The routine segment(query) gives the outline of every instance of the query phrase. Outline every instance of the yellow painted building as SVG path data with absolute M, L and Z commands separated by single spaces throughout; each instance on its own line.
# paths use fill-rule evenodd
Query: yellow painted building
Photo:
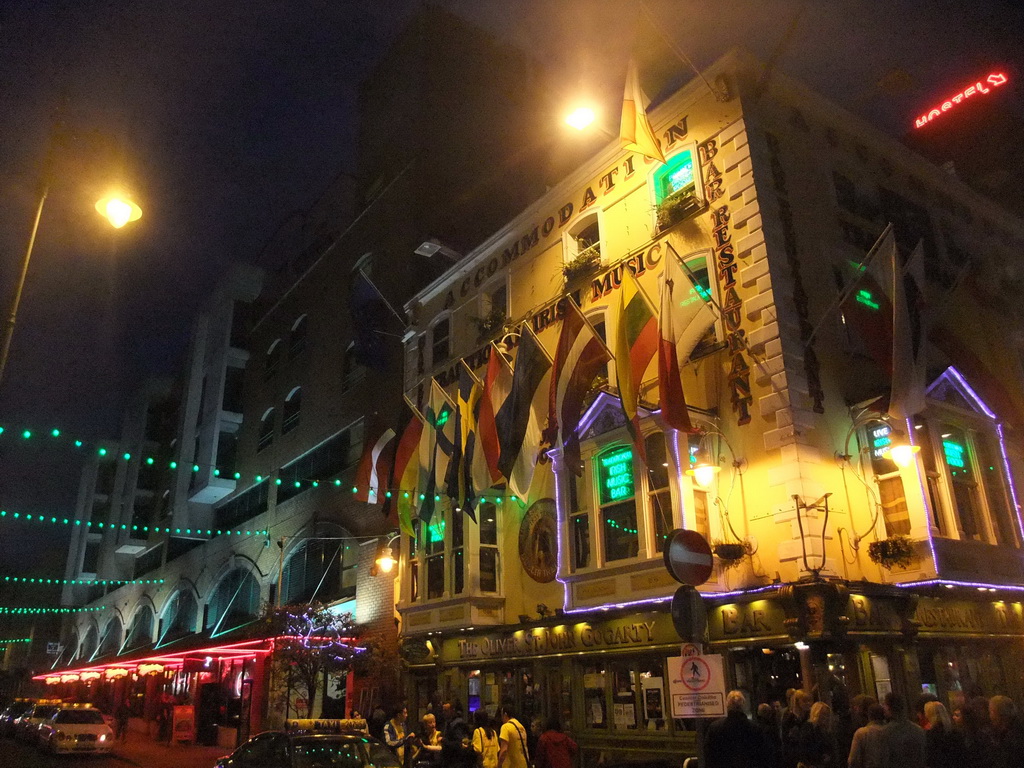
M 647 466 L 636 459 L 619 403 L 613 363 L 592 393 L 580 424 L 583 466 L 578 479 L 555 449 L 537 467 L 527 500 L 493 488 L 479 507 L 477 524 L 445 505 L 413 542 L 404 539 L 396 585 L 412 715 L 433 699 L 454 699 L 470 710 L 512 702 L 525 719 L 557 715 L 565 719 L 589 757 L 691 753 L 694 723 L 670 717 L 665 659 L 680 652 L 669 606 L 678 585 L 666 571 L 660 546 L 672 528 L 697 529 L 715 546 L 715 572 L 700 589 L 709 615 L 707 645 L 724 654 L 729 684 L 747 689 L 756 702 L 783 699 L 786 688 L 803 686 L 839 709 L 853 694 L 931 691 L 952 704 L 976 688 L 987 694 L 1024 692 L 1015 655 L 1021 651 L 1022 528 L 1013 479 L 1023 473 L 1017 406 L 1020 397 L 1018 317 L 997 303 L 1013 255 L 1024 249 L 1024 225 L 935 167 L 800 85 L 776 74 L 759 95 L 760 64 L 733 52 L 649 114 L 668 161 L 663 165 L 611 143 L 408 303 L 412 325 L 406 339 L 405 388 L 411 398 L 424 403 L 432 376 L 453 393 L 460 358 L 482 375 L 489 341 L 499 341 L 514 359 L 516 328 L 526 322 L 552 356 L 569 296 L 600 334 L 615 338 L 621 275 L 628 270 L 657 308 L 667 262 L 678 258 L 697 281 L 688 300 L 709 299 L 716 318 L 685 365 L 684 390 L 697 435 L 668 430 L 660 417 L 656 362 L 640 386 Z M 884 423 L 889 376 L 872 353 L 885 346 L 886 300 L 856 269 L 889 221 L 903 258 L 921 241 L 929 283 L 928 394 L 927 407 L 908 424 Z M 902 469 L 881 455 L 903 430 L 921 451 Z M 707 488 L 685 471 L 706 457 L 721 467 Z M 534 405 L 546 417 L 546 382 Z

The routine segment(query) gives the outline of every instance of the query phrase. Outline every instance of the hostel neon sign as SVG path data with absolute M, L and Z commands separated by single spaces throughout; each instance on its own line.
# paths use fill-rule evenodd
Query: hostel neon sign
M 950 110 L 967 99 L 980 94 L 987 94 L 994 88 L 1004 85 L 1009 80 L 1004 73 L 992 73 L 984 81 L 980 81 L 966 88 L 951 98 L 944 100 L 941 104 L 915 120 L 915 127 L 919 129 L 930 123 L 933 119 Z

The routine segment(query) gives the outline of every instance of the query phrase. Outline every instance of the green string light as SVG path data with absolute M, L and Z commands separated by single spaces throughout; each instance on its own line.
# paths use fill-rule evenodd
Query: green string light
M 11 519 L 45 523 L 93 527 L 103 530 L 112 529 L 128 530 L 127 524 L 121 524 L 76 520 L 71 520 L 67 518 L 50 517 L 40 514 L 13 512 L 6 510 L 0 510 L 0 519 Z M 183 529 L 155 526 L 136 526 L 132 525 L 131 530 L 147 533 L 171 533 L 180 534 Z M 264 536 L 269 535 L 269 531 L 261 528 L 253 533 Z M 226 531 L 227 534 L 243 535 L 243 530 Z M 200 528 L 194 532 L 198 535 L 204 533 Z M 206 534 L 212 536 L 212 529 L 204 531 Z M 186 530 L 191 533 L 191 528 Z
M 84 586 L 103 585 L 140 585 L 161 584 L 165 583 L 165 579 L 136 579 L 132 580 L 114 579 L 70 579 L 54 578 L 8 576 L 1 577 L 3 582 L 44 585 L 80 585 Z
M 6 645 L 10 644 L 21 643 L 26 643 L 31 642 L 31 638 L 20 638 L 16 639 L 12 639 L 0 640 L 0 644 Z
M 0 615 L 19 615 L 42 614 L 65 614 L 85 612 L 97 612 L 107 610 L 108 606 L 82 607 L 73 608 L 57 607 L 24 607 L 0 606 Z

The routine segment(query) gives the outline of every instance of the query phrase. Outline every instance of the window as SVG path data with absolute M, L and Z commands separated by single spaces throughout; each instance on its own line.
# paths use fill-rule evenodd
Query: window
M 125 650 L 130 650 L 144 646 L 152 642 L 152 636 L 154 615 L 151 606 L 144 605 L 137 610 L 130 626 L 129 632 L 125 644 Z
M 266 353 L 264 363 L 263 380 L 267 381 L 271 379 L 277 370 L 280 364 L 281 354 L 281 343 L 279 338 L 271 344 Z
M 99 636 L 97 627 L 94 623 L 88 630 L 81 644 L 77 658 L 87 660 L 92 658 L 97 648 L 99 640 Z
M 206 616 L 205 629 L 210 630 L 214 636 L 236 628 L 253 620 L 258 614 L 260 603 L 260 590 L 259 585 L 253 574 L 243 568 L 237 568 L 224 575 L 210 599 Z
M 349 343 L 343 355 L 342 364 L 342 392 L 347 392 L 360 381 L 364 378 L 366 370 L 365 366 L 361 365 L 358 361 L 355 342 L 354 341 Z
M 694 154 L 692 148 L 677 153 L 669 157 L 665 165 L 660 168 L 654 176 L 655 198 L 659 204 L 669 197 L 675 195 L 696 194 L 696 180 Z
M 648 469 L 648 493 L 649 505 L 654 523 L 654 552 L 662 552 L 669 533 L 674 529 L 669 474 L 669 464 L 664 433 L 656 432 L 645 437 L 645 447 Z
M 316 599 L 323 602 L 356 597 L 356 567 L 358 558 L 357 545 L 350 540 L 333 540 L 332 536 L 330 540 L 309 540 L 289 558 L 284 569 L 281 595 L 284 603 L 304 603 Z
M 293 323 L 289 336 L 288 360 L 294 360 L 302 352 L 304 351 L 307 345 L 307 339 L 308 319 L 306 315 L 302 315 Z
M 691 284 L 686 295 L 682 300 L 683 304 L 689 304 L 700 301 L 707 303 L 713 303 L 717 286 L 713 286 L 708 266 L 710 251 L 707 256 L 697 256 L 685 259 L 686 271 L 691 280 Z M 696 358 L 711 352 L 715 347 L 718 337 L 715 324 L 712 322 L 691 353 L 691 358 Z
M 274 422 L 275 410 L 271 407 L 266 410 L 261 419 L 260 429 L 257 442 L 257 452 L 261 451 L 269 446 L 273 443 L 274 433 Z
M 282 435 L 286 434 L 294 429 L 299 423 L 302 396 L 301 387 L 295 387 L 288 395 L 284 403 L 281 430 Z
M 436 510 L 429 523 L 421 527 L 421 533 L 425 533 L 423 547 L 426 560 L 427 599 L 435 599 L 443 596 L 445 587 L 445 538 L 446 524 L 444 511 Z
M 312 481 L 327 481 L 345 469 L 358 461 L 361 438 L 361 429 L 344 430 L 304 455 L 280 469 L 278 475 L 281 482 L 277 487 L 277 503 L 280 504 L 312 488 Z
M 599 214 L 598 210 L 583 216 L 568 230 L 565 251 L 565 260 L 567 264 L 577 264 L 582 267 L 585 263 L 592 262 L 599 265 L 601 258 L 601 232 Z
M 567 480 L 569 485 L 570 517 L 570 554 L 573 570 L 588 568 L 591 564 L 590 515 L 588 509 L 579 503 L 579 480 L 573 473 L 569 473 Z
M 120 619 L 115 615 L 107 623 L 103 633 L 103 637 L 97 652 L 97 656 L 105 656 L 118 653 L 121 646 L 123 626 Z
M 195 632 L 196 628 L 198 612 L 198 605 L 196 598 L 191 589 L 186 587 L 178 590 L 169 602 L 164 612 L 162 623 L 163 627 L 162 634 L 158 641 L 158 646 Z
M 903 483 L 897 466 L 882 455 L 891 443 L 891 426 L 882 422 L 872 422 L 865 427 L 867 443 L 871 459 L 872 469 L 878 482 L 878 496 L 887 536 L 902 535 L 910 535 L 910 521 Z
M 498 508 L 494 503 L 488 502 L 480 505 L 478 512 L 480 543 L 479 566 L 480 592 L 493 593 L 498 591 Z
M 503 320 L 507 317 L 508 311 L 508 292 L 506 283 L 504 277 L 500 282 L 489 286 L 481 293 L 481 316 L 484 318 L 500 318 Z
M 410 601 L 415 602 L 419 599 L 420 593 L 419 587 L 420 583 L 420 563 L 418 555 L 417 540 L 417 536 L 408 537 L 409 556 L 408 560 L 410 577 Z M 418 532 L 419 526 L 420 528 L 418 519 L 413 522 Z
M 449 316 L 445 316 L 437 321 L 433 326 L 431 332 L 431 365 L 436 368 L 449 359 L 451 353 L 450 338 L 450 331 L 451 325 Z
M 606 563 L 637 557 L 639 545 L 634 475 L 633 450 L 631 446 L 614 446 L 596 457 L 596 471 L 598 483 L 598 506 L 603 544 L 603 558 Z
M 465 588 L 465 564 L 466 560 L 465 553 L 465 515 L 456 510 L 451 517 L 452 545 L 452 574 L 451 578 L 452 594 L 462 594 Z
M 231 528 L 253 518 L 267 510 L 268 506 L 268 499 L 269 483 L 264 480 L 236 496 L 219 508 L 214 513 L 216 524 L 220 529 Z

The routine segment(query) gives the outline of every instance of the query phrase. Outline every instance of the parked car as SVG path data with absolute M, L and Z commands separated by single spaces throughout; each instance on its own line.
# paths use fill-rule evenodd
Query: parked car
M 114 732 L 106 723 L 102 714 L 98 710 L 90 708 L 61 708 L 47 720 L 41 723 L 38 730 L 39 745 L 52 753 L 110 753 L 114 738 Z
M 15 736 L 15 720 L 29 710 L 35 703 L 31 701 L 14 702 L 5 708 L 0 714 L 0 737 L 9 738 Z
M 58 711 L 58 705 L 46 704 L 35 704 L 14 721 L 15 735 L 19 740 L 35 743 L 39 725 Z
M 240 746 L 230 755 L 220 758 L 216 763 L 216 768 L 313 768 L 337 766 L 348 768 L 363 766 L 378 768 L 400 768 L 401 764 L 391 750 L 383 743 L 361 732 L 334 734 L 289 733 L 277 731 L 269 731 L 257 735 Z

